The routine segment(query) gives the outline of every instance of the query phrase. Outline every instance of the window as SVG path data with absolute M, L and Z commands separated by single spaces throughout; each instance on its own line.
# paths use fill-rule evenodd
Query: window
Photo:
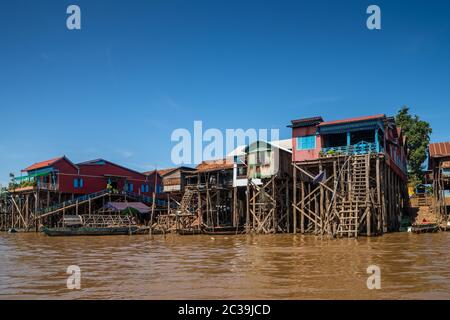
M 132 183 L 128 183 L 127 191 L 132 192 L 133 192 L 133 184 Z
M 148 193 L 149 191 L 149 186 L 147 185 L 145 185 L 145 192 Z
M 270 165 L 270 161 L 271 153 L 270 151 L 259 151 L 258 154 L 258 164 L 261 165 Z
M 316 137 L 315 135 L 311 135 L 309 136 L 297 137 L 297 150 L 308 150 L 315 149 L 316 147 Z
M 142 186 L 141 184 L 141 192 L 144 193 L 148 193 L 149 191 L 149 186 L 147 184 L 143 184 Z
M 74 181 L 74 188 L 83 188 L 83 179 L 79 178 L 75 178 Z

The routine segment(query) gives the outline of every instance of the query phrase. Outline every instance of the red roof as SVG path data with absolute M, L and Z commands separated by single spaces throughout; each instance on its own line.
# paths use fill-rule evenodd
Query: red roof
M 387 117 L 383 114 L 377 114 L 379 115 L 366 116 L 362 117 L 350 118 L 325 122 L 320 123 L 319 126 L 334 125 L 338 124 L 342 124 L 356 122 L 364 121 L 381 119 Z
M 450 142 L 442 142 L 438 143 L 433 143 L 429 145 L 429 153 L 430 157 L 443 157 L 450 156 Z
M 64 158 L 62 157 L 57 157 L 59 158 L 55 158 L 48 160 L 46 160 L 41 162 L 35 163 L 32 165 L 22 170 L 22 172 L 25 172 L 39 169 L 51 166 L 51 165 Z

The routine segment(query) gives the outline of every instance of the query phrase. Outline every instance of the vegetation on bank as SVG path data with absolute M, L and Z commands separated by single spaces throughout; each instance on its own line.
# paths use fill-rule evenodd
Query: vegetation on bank
M 430 142 L 430 136 L 432 132 L 432 129 L 429 123 L 423 120 L 422 121 L 418 115 L 411 115 L 409 111 L 409 107 L 403 106 L 398 112 L 395 118 L 397 126 L 400 126 L 407 138 L 408 156 L 408 171 L 409 181 L 411 185 L 416 185 L 424 182 L 426 167 L 425 162 L 428 156 L 427 153 L 428 146 Z

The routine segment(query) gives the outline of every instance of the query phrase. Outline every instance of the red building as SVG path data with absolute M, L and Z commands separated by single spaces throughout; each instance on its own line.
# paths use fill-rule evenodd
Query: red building
M 322 117 L 316 117 L 292 120 L 290 126 L 292 129 L 293 162 L 299 162 L 315 160 L 324 156 L 336 154 L 344 154 L 348 155 L 374 153 L 384 153 L 388 163 L 397 174 L 405 181 L 407 180 L 407 157 L 406 140 L 400 128 L 396 126 L 394 119 L 383 114 L 368 116 L 331 121 L 324 121 Z
M 109 185 L 113 190 L 122 191 L 144 195 L 151 196 L 155 188 L 155 177 L 159 177 L 156 181 L 156 192 L 159 192 L 161 188 L 161 179 L 157 174 L 149 175 L 145 175 L 133 170 L 102 159 L 93 160 L 76 164 L 72 163 L 66 156 L 56 158 L 36 163 L 22 170 L 22 172 L 27 172 L 26 176 L 18 177 L 17 180 L 28 181 L 28 188 L 32 187 L 44 190 L 48 190 L 63 193 L 78 195 L 83 195 L 97 192 L 107 189 Z

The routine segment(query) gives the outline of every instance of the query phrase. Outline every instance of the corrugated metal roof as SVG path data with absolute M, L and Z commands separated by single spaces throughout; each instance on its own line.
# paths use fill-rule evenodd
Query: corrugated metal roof
M 306 118 L 291 120 L 291 125 L 287 127 L 293 127 L 291 128 L 300 127 L 314 125 L 323 122 L 323 118 L 321 116 L 318 116 L 314 117 Z
M 233 163 L 232 159 L 226 160 L 228 159 L 222 159 L 218 160 L 204 161 L 197 166 L 196 169 L 197 172 L 205 172 L 210 171 L 223 170 L 232 169 L 234 164 Z
M 442 142 L 438 143 L 431 143 L 429 146 L 429 153 L 430 157 L 443 157 L 450 156 L 450 142 Z
M 192 171 L 196 169 L 188 167 L 182 166 L 179 167 L 175 167 L 163 169 L 160 169 L 156 170 L 161 177 L 162 175 L 162 177 L 179 169 L 188 171 Z M 151 170 L 153 171 L 144 172 L 143 174 L 148 176 L 149 175 L 154 174 L 155 170 Z
M 384 114 L 377 114 L 379 115 L 366 116 L 353 118 L 349 118 L 345 119 L 323 122 L 319 124 L 320 127 L 325 126 L 331 125 L 344 124 L 348 123 L 365 121 L 372 120 L 382 119 L 386 117 Z
M 118 211 L 123 211 L 128 208 L 132 208 L 140 212 L 141 213 L 146 213 L 150 211 L 150 208 L 144 204 L 140 202 L 109 202 L 102 208 L 105 209 L 110 209 Z
M 292 151 L 292 140 L 290 137 L 289 139 L 277 140 L 269 142 L 267 142 L 276 147 L 284 150 L 290 152 Z M 240 146 L 239 146 L 227 155 L 227 157 L 241 156 L 245 155 L 245 149 L 246 149 L 248 145 L 242 145 Z
M 22 172 L 32 171 L 35 170 L 51 166 L 51 165 L 60 160 L 64 158 L 65 157 L 57 157 L 59 158 L 55 158 L 39 162 L 32 165 L 22 170 Z

